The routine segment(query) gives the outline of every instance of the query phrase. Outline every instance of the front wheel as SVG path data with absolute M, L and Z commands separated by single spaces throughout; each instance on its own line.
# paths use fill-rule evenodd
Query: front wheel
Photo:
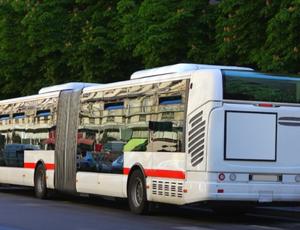
M 140 170 L 135 170 L 131 175 L 129 178 L 128 191 L 128 200 L 130 209 L 133 213 L 140 214 L 146 214 L 149 210 L 149 205 L 147 199 L 146 191 L 145 180 L 144 176 Z
M 47 193 L 46 176 L 46 172 L 45 167 L 41 164 L 39 164 L 36 169 L 34 180 L 34 184 L 35 196 L 40 199 L 44 199 L 47 198 Z

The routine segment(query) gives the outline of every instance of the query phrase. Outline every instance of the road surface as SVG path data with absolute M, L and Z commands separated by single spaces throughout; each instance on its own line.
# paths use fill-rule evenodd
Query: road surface
M 207 209 L 184 208 L 172 207 L 164 207 L 157 210 L 151 215 L 147 216 L 140 216 L 132 214 L 128 209 L 126 202 L 118 202 L 101 198 L 69 197 L 56 196 L 48 200 L 39 200 L 34 198 L 32 189 L 22 188 L 0 187 L 0 230 L 57 230 L 61 229 L 84 230 L 100 229 L 127 230 L 144 230 L 151 229 L 158 230 L 162 229 L 183 230 L 209 230 L 216 229 L 220 230 L 245 229 L 277 230 L 284 229 L 300 229 L 300 215 L 292 209 L 288 213 L 281 209 L 280 212 L 272 209 L 259 209 L 241 216 L 237 216 L 225 217 L 214 213 Z

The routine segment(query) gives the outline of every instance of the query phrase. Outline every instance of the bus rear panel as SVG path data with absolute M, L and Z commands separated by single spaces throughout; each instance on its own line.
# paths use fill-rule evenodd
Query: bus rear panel
M 211 98 L 207 111 L 201 112 L 207 116 L 205 138 L 206 144 L 203 158 L 207 161 L 202 163 L 204 167 L 198 166 L 188 169 L 187 173 L 189 179 L 186 186 L 191 188 L 191 196 L 186 200 L 193 203 L 198 200 L 213 201 L 225 201 L 229 202 L 240 201 L 259 203 L 272 202 L 294 202 L 300 200 L 300 143 L 299 139 L 300 133 L 300 83 L 299 78 L 263 74 L 251 71 L 241 71 L 223 70 L 222 75 L 216 74 L 213 89 L 220 89 L 222 83 L 222 98 Z M 187 158 L 193 159 L 188 153 Z M 190 131 L 194 128 L 189 126 Z M 194 118 L 190 115 L 190 120 Z M 201 178 L 197 183 L 197 178 Z

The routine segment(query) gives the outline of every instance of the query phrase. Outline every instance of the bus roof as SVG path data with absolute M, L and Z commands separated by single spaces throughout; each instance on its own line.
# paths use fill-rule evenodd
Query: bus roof
M 130 80 L 128 80 L 98 85 L 84 88 L 82 92 L 91 92 L 100 90 L 113 88 L 133 85 L 140 84 L 145 84 L 158 81 L 163 81 L 181 79 L 188 78 L 191 73 L 195 71 L 208 70 L 223 70 L 227 69 L 230 70 L 253 71 L 253 69 L 245 67 L 225 66 L 210 65 L 194 64 L 185 64 L 181 63 L 181 64 L 172 65 L 168 66 L 160 67 L 152 69 L 139 71 L 132 74 Z M 137 75 L 133 77 L 132 76 L 141 72 L 140 76 Z M 142 72 L 145 73 L 142 78 Z M 149 71 L 149 74 L 146 72 Z
M 59 97 L 59 92 L 49 92 L 51 93 L 39 94 L 33 95 L 21 97 L 8 99 L 2 100 L 0 102 L 1 105 L 5 104 L 9 104 L 23 102 L 32 101 L 42 99 Z
M 214 65 L 198 64 L 182 63 L 178 63 L 180 64 L 171 65 L 155 68 L 150 69 L 142 70 L 135 72 L 131 75 L 131 79 L 137 79 L 162 75 L 170 74 L 175 73 L 180 73 L 187 72 L 204 69 L 222 69 L 239 70 L 243 70 L 252 71 L 253 69 L 246 67 L 226 66 Z
M 39 94 L 43 94 L 53 92 L 57 92 L 65 90 L 81 90 L 86 87 L 95 86 L 99 86 L 100 84 L 93 83 L 75 82 L 72 82 L 68 83 L 57 85 L 46 87 L 43 88 L 39 90 Z

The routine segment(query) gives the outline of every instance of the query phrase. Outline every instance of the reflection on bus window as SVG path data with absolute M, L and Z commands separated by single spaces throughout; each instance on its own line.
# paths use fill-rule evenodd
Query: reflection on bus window
M 183 146 L 183 124 L 186 99 L 185 91 L 186 87 L 186 80 L 181 80 L 147 85 L 143 86 L 132 86 L 128 88 L 114 89 L 98 92 L 86 93 L 82 96 L 81 101 L 80 123 L 79 132 L 83 139 L 90 140 L 91 144 L 89 148 L 83 148 L 78 143 L 77 158 L 77 166 L 79 171 L 85 171 L 107 173 L 122 173 L 123 169 L 124 154 L 131 151 L 140 152 L 148 151 L 151 152 L 177 152 L 184 151 Z
M 99 132 L 92 132 L 95 134 L 86 138 L 86 133 L 92 133 L 90 129 L 88 132 L 81 131 L 82 136 L 81 140 L 86 140 L 81 144 L 78 138 L 77 155 L 77 167 L 79 171 L 87 171 L 109 173 L 122 173 L 123 167 L 123 150 L 125 142 L 119 141 L 115 138 L 117 130 L 113 129 L 108 130 Z
M 0 131 L 0 166 L 15 167 L 23 167 L 24 163 L 24 150 L 44 150 L 48 149 L 51 145 L 54 150 L 54 142 L 50 143 L 48 138 L 50 131 L 46 129 L 44 130 L 29 130 L 23 129 L 25 130 L 11 131 L 10 130 L 4 131 Z
M 0 166 L 13 167 L 23 167 L 24 163 L 24 151 L 29 150 L 54 150 L 55 146 L 56 112 L 58 98 L 54 97 L 55 98 L 46 98 L 29 101 L 21 101 L 10 104 L 0 104 Z

